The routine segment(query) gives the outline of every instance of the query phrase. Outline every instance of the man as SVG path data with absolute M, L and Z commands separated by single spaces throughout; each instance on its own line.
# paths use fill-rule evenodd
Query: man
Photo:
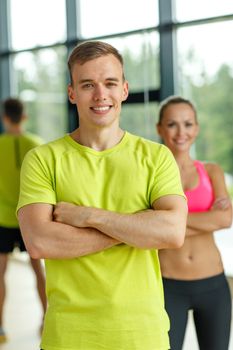
M 18 202 L 19 188 L 20 168 L 23 159 L 27 151 L 42 143 L 38 136 L 23 132 L 23 124 L 26 119 L 24 111 L 24 106 L 20 100 L 13 98 L 9 98 L 3 102 L 2 109 L 2 120 L 5 131 L 0 137 L 0 161 L 1 165 L 0 178 L 0 342 L 4 342 L 6 339 L 5 331 L 3 327 L 3 308 L 5 299 L 6 289 L 4 280 L 7 264 L 9 254 L 17 247 L 22 251 L 26 250 L 19 228 L 18 222 L 15 213 L 16 207 Z M 30 261 L 36 276 L 38 293 L 43 307 L 45 313 L 46 306 L 45 283 L 44 271 L 40 261 L 31 258 Z
M 45 350 L 98 350 L 102 349 L 127 350 L 141 349 L 146 350 L 169 349 L 168 334 L 169 322 L 165 312 L 157 249 L 179 247 L 183 244 L 187 209 L 175 161 L 166 147 L 124 132 L 119 126 L 119 121 L 122 103 L 128 97 L 128 84 L 124 77 L 122 58 L 117 50 L 109 44 L 97 41 L 84 43 L 76 47 L 71 54 L 68 62 L 71 78 L 68 93 L 70 101 L 77 106 L 79 117 L 79 128 L 62 138 L 31 151 L 25 159 L 22 171 L 21 193 L 18 208 L 18 216 L 27 247 L 33 258 L 46 258 L 47 290 L 49 307 L 46 315 L 41 347 Z

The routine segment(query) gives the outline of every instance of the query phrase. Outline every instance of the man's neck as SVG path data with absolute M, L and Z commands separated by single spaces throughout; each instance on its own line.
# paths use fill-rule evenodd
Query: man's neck
M 89 130 L 84 130 L 80 127 L 73 132 L 71 133 L 71 137 L 77 142 L 82 145 L 93 149 L 97 151 L 102 151 L 113 147 L 119 143 L 122 138 L 124 134 L 123 130 L 119 128 L 114 128 L 113 130 L 109 130 L 109 128 L 98 130 L 98 132 L 94 132 Z
M 6 133 L 8 134 L 15 135 L 21 135 L 23 133 L 23 129 L 21 125 L 14 124 L 16 125 L 12 125 L 6 129 Z

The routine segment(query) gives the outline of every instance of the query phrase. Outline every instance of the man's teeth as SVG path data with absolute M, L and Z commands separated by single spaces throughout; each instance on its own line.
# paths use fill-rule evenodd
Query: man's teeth
M 108 106 L 104 106 L 106 107 L 93 107 L 94 110 L 99 111 L 105 111 L 111 108 Z

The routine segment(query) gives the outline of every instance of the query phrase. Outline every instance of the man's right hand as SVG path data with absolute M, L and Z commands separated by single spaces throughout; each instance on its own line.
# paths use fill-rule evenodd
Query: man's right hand
M 75 205 L 71 203 L 65 202 L 58 202 L 55 207 L 53 213 L 53 217 L 54 221 L 70 225 L 76 227 L 83 228 L 88 227 L 88 218 L 90 217 L 91 213 L 94 208 Z

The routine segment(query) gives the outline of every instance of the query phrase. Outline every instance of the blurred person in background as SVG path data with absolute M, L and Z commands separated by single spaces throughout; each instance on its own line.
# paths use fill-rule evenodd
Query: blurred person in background
M 42 143 L 42 141 L 38 136 L 24 132 L 23 124 L 26 119 L 23 103 L 19 99 L 13 98 L 9 98 L 2 102 L 2 110 L 1 119 L 5 132 L 0 135 L 0 162 L 1 166 L 0 177 L 0 342 L 6 341 L 6 335 L 3 324 L 3 310 L 6 293 L 5 276 L 9 254 L 17 247 L 22 252 L 26 250 L 21 234 L 16 216 L 16 208 L 19 194 L 20 172 L 21 164 L 26 153 L 31 149 Z M 30 258 L 30 262 L 36 277 L 37 289 L 44 313 L 46 309 L 45 280 L 44 269 L 40 260 Z
M 188 311 L 193 309 L 193 316 L 200 350 L 228 350 L 231 319 L 231 297 L 229 287 L 224 273 L 222 260 L 214 239 L 213 232 L 221 229 L 230 227 L 232 222 L 232 210 L 231 201 L 228 195 L 223 172 L 219 165 L 192 159 L 190 149 L 198 134 L 199 128 L 195 107 L 190 101 L 178 96 L 172 96 L 162 102 L 159 113 L 159 120 L 157 126 L 157 130 L 164 143 L 172 152 L 180 169 L 182 184 L 187 198 L 189 212 L 187 222 L 185 244 L 179 249 L 160 249 L 159 254 L 163 279 L 165 298 L 165 307 L 170 318 L 170 341 L 172 350 L 181 350 L 183 344 L 188 317 Z

